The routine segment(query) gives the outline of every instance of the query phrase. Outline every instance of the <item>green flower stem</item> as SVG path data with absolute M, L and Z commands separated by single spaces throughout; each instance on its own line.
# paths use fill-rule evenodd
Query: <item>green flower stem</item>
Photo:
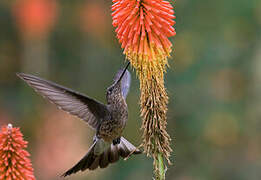
M 158 156 L 158 163 L 160 176 L 160 180 L 164 180 L 165 178 L 165 169 L 163 157 L 161 153 L 159 153 Z
M 160 153 L 159 152 L 156 160 L 156 168 L 157 168 L 155 176 L 156 180 L 165 180 L 165 167 L 163 157 L 164 156 Z

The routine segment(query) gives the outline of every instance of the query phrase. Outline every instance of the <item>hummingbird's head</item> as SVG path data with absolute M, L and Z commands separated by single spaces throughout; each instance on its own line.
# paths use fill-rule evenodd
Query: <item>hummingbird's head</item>
M 128 77 L 123 75 L 125 74 L 130 63 L 128 63 L 124 70 L 120 70 L 117 74 L 114 80 L 114 82 L 111 86 L 107 88 L 106 95 L 107 103 L 110 104 L 114 102 L 116 102 L 120 100 L 121 97 L 122 99 L 124 95 L 125 96 L 123 92 L 123 86 L 125 86 L 121 83 L 127 81 L 124 79 L 128 79 Z M 128 71 L 128 76 L 130 76 Z M 128 84 L 130 83 L 129 81 Z

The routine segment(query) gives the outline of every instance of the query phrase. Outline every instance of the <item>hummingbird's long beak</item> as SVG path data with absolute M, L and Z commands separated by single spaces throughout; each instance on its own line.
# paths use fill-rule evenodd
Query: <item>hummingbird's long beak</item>
M 127 66 L 125 68 L 122 73 L 120 77 L 116 83 L 116 84 L 120 82 L 125 73 L 127 69 L 130 64 L 130 62 L 128 62 Z

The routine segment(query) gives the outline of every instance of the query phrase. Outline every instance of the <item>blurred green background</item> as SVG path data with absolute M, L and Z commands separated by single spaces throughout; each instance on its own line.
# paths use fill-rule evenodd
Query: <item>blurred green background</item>
M 166 85 L 170 98 L 168 116 L 168 131 L 172 138 L 172 160 L 174 165 L 169 167 L 166 179 L 185 180 L 261 180 L 261 40 L 261 0 L 225 0 L 213 1 L 203 0 L 193 1 L 183 0 L 174 2 L 177 19 L 175 27 L 177 32 L 177 36 L 171 39 L 174 48 L 166 76 Z M 24 137 L 30 143 L 28 149 L 31 154 L 37 180 L 58 180 L 60 175 L 75 164 L 85 153 L 91 144 L 93 131 L 81 121 L 61 111 L 38 95 L 15 75 L 16 72 L 27 72 L 51 80 L 68 87 L 84 93 L 101 101 L 105 102 L 105 89 L 112 83 L 112 79 L 117 70 L 124 65 L 124 56 L 115 35 L 110 14 L 111 1 L 97 0 L 81 0 L 65 1 L 43 0 L 34 1 L 28 0 L 0 0 L 0 126 L 10 123 L 17 127 L 21 127 Z M 128 161 L 121 161 L 105 169 L 89 172 L 79 173 L 69 178 L 75 180 L 91 179 L 100 180 L 113 180 L 152 179 L 152 160 L 141 155 L 130 158 Z M 129 140 L 137 146 L 141 141 L 141 120 L 139 116 L 139 82 L 132 71 L 132 85 L 127 100 L 129 107 L 129 120 L 124 135 Z

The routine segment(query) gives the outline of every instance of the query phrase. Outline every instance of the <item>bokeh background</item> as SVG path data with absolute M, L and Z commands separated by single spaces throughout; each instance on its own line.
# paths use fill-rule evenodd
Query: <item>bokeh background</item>
M 195 1 L 184 0 L 171 3 L 175 5 L 177 37 L 171 38 L 174 48 L 166 78 L 166 85 L 170 98 L 168 117 L 168 131 L 172 138 L 172 146 L 174 151 L 172 155 L 173 166 L 170 166 L 167 172 L 167 179 L 184 180 L 261 180 L 261 15 L 261 0 L 221 0 L 217 1 L 199 0 Z M 38 95 L 15 75 L 16 72 L 26 72 L 45 78 L 87 94 L 101 101 L 105 102 L 105 89 L 112 83 L 112 79 L 115 73 L 119 68 L 124 66 L 124 58 L 121 48 L 116 39 L 110 14 L 111 1 L 99 0 L 75 0 L 71 1 L 53 0 L 0 0 L 0 126 L 10 123 L 17 127 L 21 127 L 24 137 L 29 143 L 29 148 L 37 180 L 58 180 L 60 175 L 77 162 L 85 153 L 91 144 L 93 131 L 81 121 L 61 111 Z M 99 180 L 115 180 L 152 179 L 152 160 L 141 155 L 112 165 L 106 169 L 82 173 L 72 176 L 67 179 L 78 180 L 90 179 Z M 135 72 L 132 72 L 133 81 L 127 101 L 129 106 L 129 120 L 124 134 L 126 138 L 136 145 L 141 143 L 140 119 L 138 102 L 139 98 L 139 83 L 135 76 Z

